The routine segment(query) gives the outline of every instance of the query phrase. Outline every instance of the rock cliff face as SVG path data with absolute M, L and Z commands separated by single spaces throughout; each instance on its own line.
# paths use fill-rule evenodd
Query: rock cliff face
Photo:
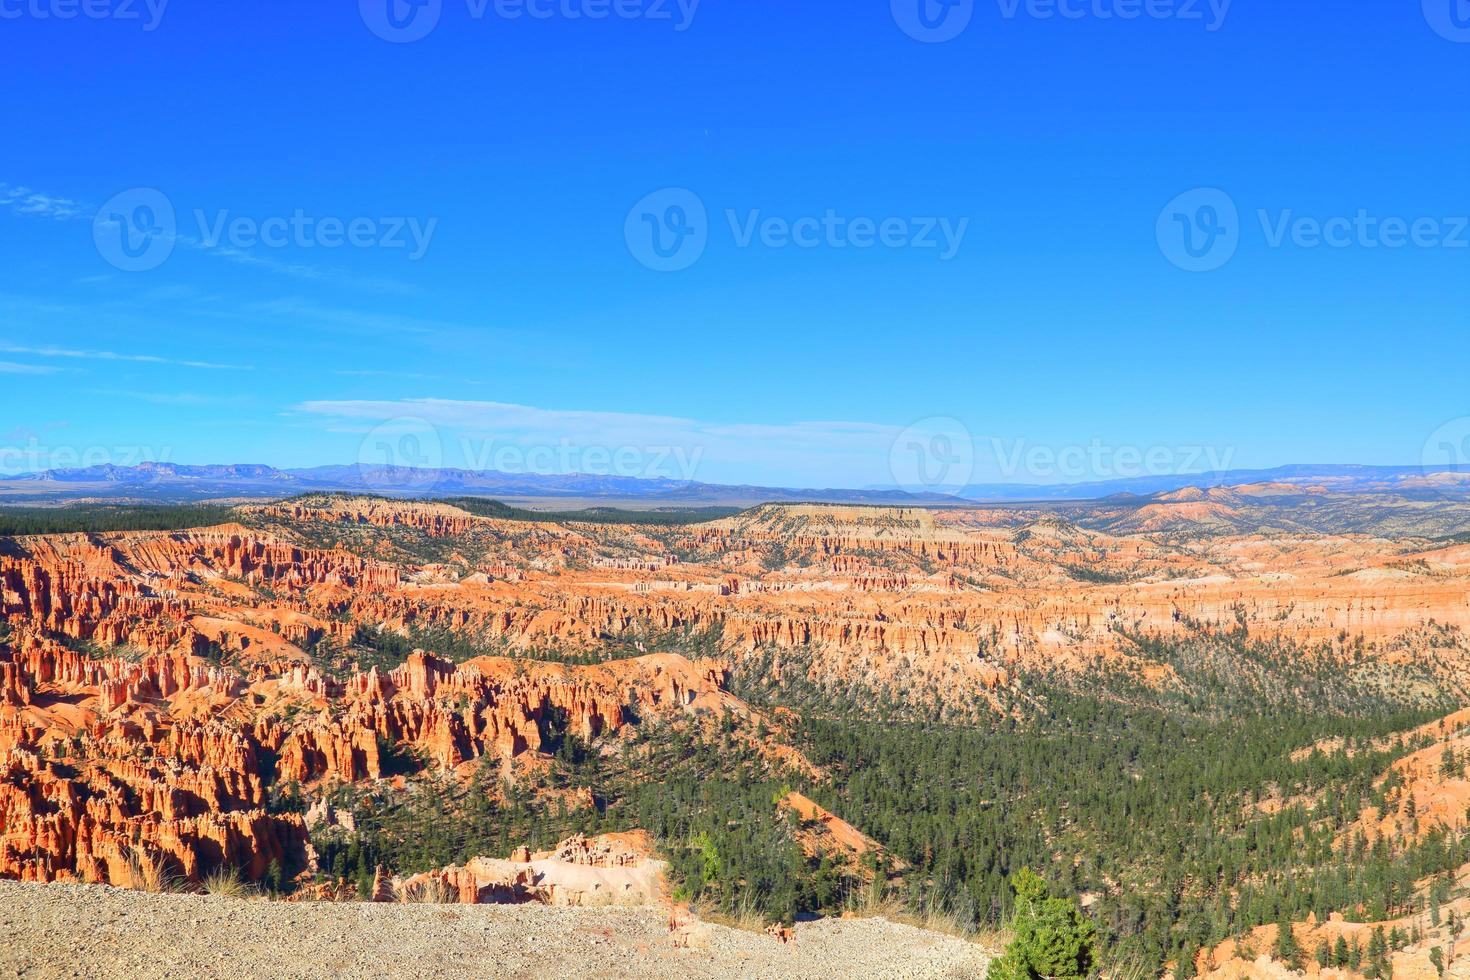
M 1360 536 L 1193 534 L 1119 534 L 1025 511 L 773 506 L 692 528 L 541 524 L 481 518 L 449 506 L 326 497 L 238 510 L 241 523 L 177 533 L 79 534 L 7 539 L 0 558 L 0 875 L 33 879 L 72 878 L 125 883 L 139 860 L 163 861 L 174 874 L 195 877 L 227 863 L 258 879 L 278 861 L 289 873 L 312 862 L 301 817 L 272 803 L 271 787 L 385 779 L 394 753 L 406 747 L 450 771 L 485 757 L 502 764 L 536 757 L 551 726 L 591 740 L 615 737 L 647 717 L 754 717 L 724 686 L 729 668 L 755 656 L 772 675 L 972 710 L 1034 669 L 1083 671 L 1110 661 L 1165 679 L 1170 668 L 1145 660 L 1128 636 L 1178 637 L 1203 628 L 1247 628 L 1254 637 L 1286 637 L 1316 655 L 1416 662 L 1464 687 L 1470 677 L 1470 546 Z M 508 655 L 449 662 L 443 649 L 416 652 L 390 669 L 359 669 L 340 655 L 362 633 L 462 637 Z M 612 643 L 626 659 L 576 668 L 517 656 L 534 650 L 597 656 Z M 716 656 L 695 662 L 659 649 L 675 639 Z M 1430 793 L 1418 802 L 1427 814 L 1439 806 Z
M 552 850 L 532 854 L 521 848 L 507 860 L 476 857 L 461 867 L 450 867 L 393 881 L 381 900 L 418 899 L 464 904 L 505 904 L 531 902 L 561 906 L 654 905 L 665 899 L 664 863 L 653 858 L 653 841 L 643 832 L 586 836 L 578 835 L 563 841 Z
M 27 636 L 6 665 L 6 699 L 0 715 L 0 876 L 130 884 L 137 860 L 162 861 L 170 874 L 194 880 L 223 865 L 254 879 L 265 877 L 273 861 L 296 871 L 310 866 L 304 823 L 298 814 L 270 812 L 266 781 L 306 784 L 382 779 L 385 746 L 408 745 L 447 770 L 489 754 L 506 761 L 540 749 L 544 724 L 554 712 L 567 729 L 590 739 L 620 731 L 634 717 L 680 712 L 748 710 L 720 688 L 722 668 L 661 654 L 597 667 L 539 666 L 488 657 L 457 666 L 421 652 L 388 673 L 355 673 L 342 682 L 327 681 L 307 671 L 252 682 L 225 670 L 190 663 L 184 655 L 149 655 L 139 662 L 81 657 L 74 652 Z
M 272 862 L 305 864 L 305 831 L 299 816 L 267 812 L 259 743 L 229 721 L 193 718 L 200 707 L 229 700 L 234 683 L 213 671 L 165 657 L 148 657 L 143 663 L 79 658 L 71 652 L 28 640 L 24 658 L 10 663 L 32 695 L 0 707 L 0 875 L 28 880 L 77 879 L 121 885 L 134 885 L 139 863 L 161 863 L 167 874 L 194 878 L 224 864 L 256 879 L 265 876 Z M 28 667 L 54 661 L 73 667 L 60 676 Z M 173 698 L 180 706 L 177 718 L 159 709 Z
M 619 732 L 636 717 L 705 712 L 718 716 L 749 710 L 723 690 L 724 667 L 665 654 L 596 666 L 573 667 L 486 657 L 458 665 L 421 650 L 393 670 L 324 675 L 293 640 L 332 635 L 337 624 L 294 609 L 314 606 L 316 589 L 355 595 L 399 585 L 401 572 L 339 552 L 305 550 L 227 528 L 186 534 L 26 539 L 19 553 L 0 557 L 0 612 L 4 623 L 0 663 L 0 877 L 135 884 L 141 866 L 193 881 L 222 866 L 260 880 L 278 864 L 286 874 L 308 868 L 312 860 L 302 816 L 271 807 L 269 785 L 379 780 L 387 747 L 410 746 L 446 770 L 487 755 L 506 761 L 538 751 L 550 722 L 589 740 Z

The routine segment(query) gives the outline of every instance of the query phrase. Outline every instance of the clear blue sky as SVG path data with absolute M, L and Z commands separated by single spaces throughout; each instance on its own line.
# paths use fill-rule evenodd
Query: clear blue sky
M 1294 462 L 1418 463 L 1433 432 L 1470 414 L 1470 231 L 1457 227 L 1470 212 L 1470 42 L 1413 2 L 1329 4 L 1235 0 L 1222 20 L 1205 0 L 1152 0 L 1168 17 L 1119 18 L 1131 0 L 1070 0 L 1075 19 L 1007 0 L 976 0 L 965 30 L 943 43 L 921 43 L 906 0 L 703 0 L 690 16 L 668 0 L 667 17 L 570 18 L 601 0 L 541 0 L 547 19 L 443 0 L 433 31 L 410 44 L 383 41 L 385 1 L 310 3 L 132 5 L 139 18 L 60 19 L 68 0 L 2 0 L 0 78 L 7 93 L 0 171 L 0 436 L 9 470 L 106 455 L 299 466 L 370 459 L 382 433 L 397 448 L 405 431 L 435 442 L 422 459 L 452 465 L 494 461 L 483 445 L 562 447 L 551 468 L 581 468 L 587 447 L 686 450 L 700 479 L 828 486 L 890 483 L 892 445 L 906 427 L 973 439 L 972 478 L 1040 482 L 1120 474 L 1101 466 L 996 465 L 1020 449 L 1168 449 L 1171 468 L 1194 446 L 1243 468 Z M 1199 273 L 1170 262 L 1168 202 L 1193 188 L 1220 188 L 1238 210 L 1228 263 Z M 705 211 L 697 262 L 671 272 L 638 240 L 640 199 L 666 188 L 688 189 Z M 426 247 L 325 247 L 317 231 L 283 245 L 209 237 L 222 217 L 260 230 L 295 215 L 363 221 L 365 242 L 412 218 Z M 168 242 L 162 265 L 133 272 L 109 244 L 104 202 L 137 187 L 157 190 L 177 217 L 174 234 L 134 240 L 135 250 Z M 1461 245 L 1374 247 L 1376 232 L 1351 231 L 1341 247 L 1272 244 L 1268 219 L 1397 218 Z M 779 226 L 740 240 L 755 211 L 760 218 L 888 221 L 897 244 L 858 248 L 846 230 L 781 248 Z M 902 247 L 928 225 L 964 230 L 953 248 Z M 132 190 L 113 211 L 140 223 L 139 195 Z M 616 0 L 644 16 L 656 0 Z M 1178 213 L 1204 222 L 1196 195 Z M 671 221 L 664 195 L 646 213 Z

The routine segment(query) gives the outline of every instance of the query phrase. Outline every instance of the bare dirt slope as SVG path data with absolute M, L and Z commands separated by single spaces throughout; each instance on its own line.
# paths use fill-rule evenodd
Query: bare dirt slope
M 794 942 L 785 946 L 766 936 L 715 926 L 698 926 L 688 948 L 675 947 L 664 918 L 657 910 L 556 908 L 541 906 L 462 906 L 329 903 L 296 904 L 187 895 L 155 895 L 100 886 L 34 885 L 0 880 L 0 975 L 34 977 L 333 977 L 545 977 L 549 976 L 747 978 L 982 978 L 991 955 L 971 943 L 879 919 L 830 920 L 797 926 Z

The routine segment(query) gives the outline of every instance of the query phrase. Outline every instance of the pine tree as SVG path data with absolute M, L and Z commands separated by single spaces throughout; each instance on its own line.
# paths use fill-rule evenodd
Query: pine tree
M 278 894 L 284 891 L 286 882 L 283 865 L 279 858 L 275 858 L 269 864 L 265 879 L 268 887 L 272 892 Z
M 1191 942 L 1181 952 L 1178 958 L 1178 966 L 1174 972 L 1175 980 L 1191 980 L 1198 974 L 1195 963 L 1198 952 L 1198 948 Z
M 1298 969 L 1300 965 L 1300 948 L 1295 938 L 1290 921 L 1284 911 L 1277 921 L 1277 940 L 1275 948 L 1275 958 L 1286 964 L 1293 969 Z
M 1003 955 L 992 962 L 987 980 L 1083 980 L 1092 971 L 1097 955 L 1097 927 L 1072 900 L 1051 896 L 1044 881 L 1027 867 L 1012 875 L 1011 884 L 1015 894 L 1014 938 Z

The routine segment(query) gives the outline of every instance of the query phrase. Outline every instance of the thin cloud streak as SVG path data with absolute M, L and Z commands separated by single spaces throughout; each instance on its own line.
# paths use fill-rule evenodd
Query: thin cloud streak
M 106 390 L 98 393 L 105 395 L 135 399 L 158 405 L 175 406 L 207 406 L 248 404 L 251 400 L 248 395 L 208 395 L 184 392 L 184 393 L 150 392 L 127 390 Z
M 419 292 L 418 286 L 388 277 L 374 276 L 364 277 L 338 270 L 288 262 L 225 245 L 212 245 L 196 236 L 176 233 L 170 238 L 177 245 L 236 264 L 306 281 L 368 289 L 379 292 L 412 296 Z M 33 190 L 27 187 L 0 182 L 0 205 L 21 216 L 48 218 L 59 221 L 76 220 L 92 220 L 98 208 L 88 203 Z
M 195 360 L 177 359 L 148 354 L 130 354 L 98 350 L 71 349 L 52 347 L 34 347 L 0 344 L 0 352 L 45 357 L 154 364 L 213 370 L 252 370 L 251 366 L 226 364 Z
M 321 419 L 328 431 L 368 436 L 397 426 L 409 431 L 429 426 L 438 438 L 445 464 L 488 469 L 496 447 L 601 449 L 656 454 L 669 451 L 698 462 L 697 480 L 705 482 L 746 482 L 756 479 L 803 486 L 864 486 L 891 482 L 890 453 L 903 428 L 881 424 L 839 421 L 803 421 L 787 423 L 719 423 L 679 417 L 610 412 L 547 409 L 510 403 L 423 398 L 392 400 L 312 400 L 295 405 L 294 411 Z
M 28 364 L 8 361 L 0 361 L 0 373 L 9 374 L 44 375 L 59 373 L 62 369 L 52 366 Z
M 60 221 L 84 218 L 90 213 L 88 207 L 81 202 L 36 191 L 29 188 L 0 182 L 0 205 L 17 214 L 30 217 L 42 217 Z

